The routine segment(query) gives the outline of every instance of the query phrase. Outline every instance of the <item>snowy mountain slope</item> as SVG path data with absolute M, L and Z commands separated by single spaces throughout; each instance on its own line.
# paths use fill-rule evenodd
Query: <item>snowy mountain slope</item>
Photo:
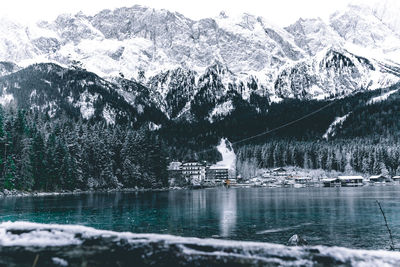
M 27 35 L 25 27 L 19 24 L 4 18 L 0 18 L 0 61 L 8 61 L 17 63 L 23 60 L 35 58 L 40 54 L 37 48 L 31 41 Z
M 285 28 L 287 31 L 293 35 L 296 45 L 301 48 L 305 51 L 311 56 L 315 56 L 319 52 L 329 47 L 339 47 L 343 45 L 344 41 L 337 32 L 328 25 L 320 18 L 316 18 L 314 19 L 300 19 L 295 23 Z
M 276 93 L 282 98 L 296 98 L 321 99 L 329 97 L 335 97 L 343 95 L 347 95 L 360 90 L 372 90 L 392 85 L 398 81 L 398 77 L 390 73 L 384 73 L 387 71 L 381 68 L 378 62 L 355 55 L 345 50 L 331 48 L 321 52 L 314 58 L 300 62 L 283 70 L 278 77 L 275 86 Z
M 398 47 L 399 45 L 398 38 L 394 32 L 374 15 L 371 9 L 367 7 L 350 5 L 347 9 L 341 12 L 337 12 L 332 15 L 330 19 L 330 26 L 344 39 L 349 42 L 362 47 L 375 48 L 383 48 L 388 49 L 388 46 Z
M 215 107 L 209 115 L 209 116 L 208 120 L 212 123 L 214 122 L 216 118 L 221 117 L 223 117 L 229 115 L 234 109 L 234 107 L 231 99 L 226 102 L 224 102 L 215 106 Z
M 389 86 L 399 81 L 400 73 L 400 38 L 397 29 L 397 20 L 391 20 L 390 7 L 370 7 L 350 6 L 344 10 L 333 14 L 328 23 L 318 19 L 300 19 L 296 23 L 285 28 L 278 27 L 263 18 L 245 14 L 232 18 L 223 13 L 219 16 L 195 21 L 178 13 L 137 6 L 102 11 L 92 17 L 81 13 L 73 15 L 63 14 L 54 21 L 25 26 L 5 20 L 0 25 L 0 60 L 13 62 L 25 67 L 35 62 L 52 62 L 64 67 L 79 67 L 95 73 L 109 81 L 131 106 L 138 99 L 123 90 L 117 77 L 131 81 L 136 81 L 149 90 L 139 106 L 155 106 L 171 119 L 196 116 L 205 119 L 215 114 L 224 114 L 216 105 L 222 108 L 232 95 L 238 94 L 243 100 L 250 101 L 250 95 L 266 96 L 265 101 L 279 101 L 285 98 L 318 99 L 347 95 L 360 90 L 370 90 Z M 0 74 L 10 74 L 0 68 Z
M 150 78 L 146 85 L 151 89 L 153 98 L 167 115 L 170 118 L 176 118 L 193 98 L 197 91 L 196 77 L 197 73 L 188 69 L 178 68 L 173 70 L 168 70 Z
M 334 137 L 336 133 L 335 131 L 336 129 L 337 128 L 342 126 L 344 122 L 350 114 L 343 115 L 345 116 L 335 118 L 335 119 L 329 127 L 326 132 L 323 136 L 323 140 L 324 139 L 328 140 L 330 137 Z
M 112 38 L 114 45 L 111 49 L 110 45 L 100 45 L 108 42 L 92 43 L 90 52 L 85 52 L 84 61 L 84 66 L 90 70 L 95 67 L 97 73 L 113 73 L 120 71 L 129 77 L 138 78 L 138 72 L 143 70 L 147 78 L 155 76 L 162 72 L 175 69 L 179 67 L 190 69 L 198 73 L 202 73 L 217 60 L 221 62 L 234 72 L 240 79 L 245 80 L 250 75 L 258 75 L 264 79 L 268 76 L 267 83 L 272 84 L 274 75 L 283 64 L 303 57 L 301 49 L 296 47 L 289 34 L 285 31 L 269 25 L 262 19 L 246 14 L 238 18 L 212 18 L 195 21 L 189 19 L 179 14 L 166 11 L 136 6 L 130 8 L 123 8 L 112 11 L 104 11 L 94 16 L 91 20 L 94 26 L 100 30 L 107 38 Z M 99 47 L 110 47 L 110 52 L 103 51 L 102 54 L 111 54 L 119 50 L 121 55 L 117 59 L 109 60 L 107 66 L 113 66 L 113 71 L 101 69 L 101 66 L 93 66 L 92 60 L 86 60 L 87 56 L 97 58 L 97 56 L 89 55 Z M 79 45 L 79 51 L 88 51 L 83 48 Z M 128 62 L 136 61 L 134 66 Z M 138 44 L 143 44 L 139 47 L 133 48 Z
M 157 124 L 162 119 L 161 112 L 159 112 L 153 107 L 149 98 L 149 92 L 146 88 L 132 81 L 119 80 L 114 83 L 109 82 L 94 74 L 81 69 L 67 69 L 52 63 L 46 64 L 36 64 L 29 67 L 8 75 L 0 77 L 0 98 L 3 104 L 13 103 L 20 108 L 27 109 L 41 113 L 47 114 L 51 118 L 65 114 L 73 118 L 78 118 L 100 120 L 104 120 L 111 125 L 118 122 L 129 122 L 133 123 L 144 121 L 153 121 Z
M 381 61 L 387 60 L 398 61 L 400 60 L 398 53 L 400 46 L 400 33 L 399 29 L 396 25 L 400 23 L 396 18 L 400 7 L 397 3 L 392 3 L 388 0 L 386 4 L 380 3 L 375 6 L 359 5 L 349 5 L 346 9 L 333 13 L 327 23 L 318 18 L 312 19 L 300 19 L 295 23 L 285 28 L 289 32 L 295 37 L 296 44 L 311 55 L 313 55 L 326 48 L 331 46 L 344 48 L 354 53 L 373 59 Z
M 21 69 L 15 64 L 11 62 L 0 62 L 0 77 L 3 76 L 10 74 L 19 70 Z
M 400 5 L 399 1 L 395 0 L 381 0 L 371 7 L 375 16 L 381 20 L 384 23 L 395 32 L 400 35 L 400 19 L 398 15 L 398 11 L 400 10 Z
M 379 103 L 386 100 L 393 94 L 397 93 L 400 90 L 398 89 L 394 89 L 396 90 L 392 90 L 382 94 L 382 95 L 375 97 L 374 97 L 367 102 L 367 105 Z

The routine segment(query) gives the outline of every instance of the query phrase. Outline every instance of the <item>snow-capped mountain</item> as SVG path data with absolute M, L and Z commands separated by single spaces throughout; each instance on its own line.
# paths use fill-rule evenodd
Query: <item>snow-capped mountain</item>
M 346 42 L 346 47 L 354 51 L 358 51 L 359 55 L 366 56 L 383 60 L 400 61 L 400 35 L 392 30 L 389 26 L 377 17 L 372 9 L 368 7 L 350 6 L 347 10 L 333 14 L 330 20 L 330 25 Z
M 62 14 L 54 21 L 40 22 L 35 25 L 25 26 L 3 19 L 0 25 L 0 61 L 12 62 L 23 68 L 38 62 L 55 63 L 61 66 L 85 69 L 98 75 L 117 88 L 121 88 L 121 81 L 136 81 L 147 89 L 149 105 L 156 105 L 169 119 L 198 117 L 211 118 L 216 114 L 223 114 L 235 109 L 231 99 L 239 96 L 248 102 L 253 94 L 265 97 L 265 101 L 279 101 L 285 98 L 318 99 L 346 95 L 356 91 L 387 87 L 399 81 L 400 43 L 399 21 L 391 18 L 391 6 L 366 7 L 350 6 L 345 10 L 333 14 L 327 22 L 320 19 L 301 19 L 284 29 L 259 17 L 246 14 L 232 18 L 222 12 L 218 17 L 199 20 L 193 20 L 181 14 L 139 6 L 129 8 L 120 8 L 113 10 L 105 10 L 93 16 L 80 13 L 74 15 Z M 0 75 L 7 75 L 20 69 L 16 66 L 11 68 L 0 64 Z M 127 96 L 123 91 L 116 89 L 129 102 L 134 102 L 131 95 Z
M 132 123 L 149 121 L 155 123 L 159 123 L 162 118 L 162 113 L 158 112 L 157 108 L 153 106 L 148 89 L 137 83 L 120 78 L 113 83 L 105 80 L 94 74 L 81 69 L 67 69 L 52 63 L 33 64 L 27 68 L 18 71 L 11 74 L 0 77 L 0 100 L 1 104 L 13 104 L 21 108 L 39 112 L 41 114 L 46 114 L 51 118 L 65 114 L 70 117 L 78 119 L 80 118 L 87 119 L 104 120 L 109 124 L 124 122 Z
M 150 78 L 147 84 L 153 94 L 153 99 L 169 118 L 176 118 L 184 109 L 193 98 L 197 91 L 196 78 L 196 72 L 179 67 L 179 68 L 162 72 Z
M 371 90 L 391 86 L 399 80 L 397 76 L 390 74 L 384 74 L 385 70 L 377 62 L 353 54 L 345 50 L 335 49 L 322 50 L 318 55 L 310 60 L 303 61 L 284 69 L 279 75 L 275 85 L 275 90 L 279 97 L 284 98 L 304 98 L 319 99 L 330 98 L 350 94 L 357 91 Z
M 321 19 L 320 18 L 306 19 L 301 18 L 293 24 L 285 28 L 286 30 L 294 36 L 294 40 L 297 46 L 301 48 L 311 56 L 315 56 L 318 52 L 323 50 L 329 47 L 341 47 L 345 43 L 338 33 Z
M 0 61 L 8 61 L 18 63 L 24 60 L 37 58 L 39 52 L 37 48 L 33 42 L 34 40 L 30 39 L 26 31 L 26 27 L 19 24 L 3 18 L 0 18 L 0 25 Z
M 400 2 L 396 0 L 383 0 L 378 2 L 377 2 L 372 8 L 374 15 L 378 18 L 384 23 L 391 29 L 398 34 L 400 34 L 400 17 L 398 16 L 398 12 L 400 8 Z

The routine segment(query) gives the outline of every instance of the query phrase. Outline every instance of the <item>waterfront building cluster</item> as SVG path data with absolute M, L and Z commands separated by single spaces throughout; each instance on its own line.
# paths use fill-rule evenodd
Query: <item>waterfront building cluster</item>
M 326 187 L 330 187 L 345 186 L 349 187 L 354 186 L 377 185 L 396 184 L 400 183 L 400 176 L 394 176 L 392 177 L 384 175 L 375 175 L 368 177 L 364 178 L 363 176 L 338 176 L 337 178 L 327 179 L 323 179 L 322 181 L 324 186 Z
M 215 166 L 209 164 L 203 161 L 204 162 L 171 162 L 168 168 L 169 180 L 171 185 L 208 185 L 216 185 L 226 183 L 228 182 L 226 181 L 235 180 L 229 177 L 229 169 L 225 167 Z
M 376 175 L 365 177 L 358 175 L 349 176 L 343 175 L 339 175 L 335 177 L 328 178 L 317 178 L 305 175 L 302 175 L 284 168 L 283 167 L 265 170 L 256 176 L 252 177 L 232 177 L 228 168 L 219 166 L 211 165 L 206 162 L 171 162 L 168 168 L 170 186 L 183 186 L 187 185 L 198 186 L 212 186 L 225 185 L 247 187 L 327 187 L 352 187 L 372 185 L 381 185 L 400 184 L 400 176 L 395 176 L 391 177 L 383 175 Z

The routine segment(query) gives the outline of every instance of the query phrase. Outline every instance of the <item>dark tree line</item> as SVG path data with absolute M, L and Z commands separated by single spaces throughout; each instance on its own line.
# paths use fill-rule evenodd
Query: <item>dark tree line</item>
M 251 94 L 249 101 L 245 101 L 235 92 L 229 91 L 223 101 L 231 100 L 235 108 L 229 115 L 219 118 L 212 122 L 207 119 L 203 120 L 175 120 L 167 122 L 162 128 L 159 133 L 171 149 L 171 157 L 177 159 L 186 159 L 188 154 L 192 155 L 195 151 L 202 151 L 218 144 L 221 138 L 228 138 L 232 143 L 276 128 L 310 114 L 330 104 L 332 100 L 323 100 L 325 101 L 288 99 L 278 103 L 269 103 L 267 97 Z M 319 112 L 296 123 L 272 132 L 266 136 L 260 136 L 245 144 L 262 144 L 267 142 L 271 139 L 290 139 L 300 141 L 313 141 L 320 140 L 336 117 L 341 117 L 349 113 L 349 118 L 345 122 L 343 129 L 338 129 L 335 137 L 344 136 L 349 139 L 360 137 L 370 136 L 374 134 L 373 130 L 370 130 L 372 125 L 379 129 L 379 133 L 384 131 L 389 135 L 396 135 L 396 130 L 399 126 L 400 118 L 396 112 L 399 106 L 396 99 L 393 103 L 389 101 L 381 104 L 365 105 L 371 98 L 380 94 L 376 91 L 371 91 L 350 96 L 337 100 L 332 104 Z M 220 159 L 214 153 L 200 155 L 201 159 L 216 161 Z M 386 108 L 382 110 L 381 105 L 394 110 L 386 113 Z M 191 108 L 201 109 L 202 104 Z M 369 116 L 370 112 L 376 112 L 373 116 Z
M 371 104 L 370 100 L 388 91 L 398 89 L 400 85 L 398 84 L 384 90 L 368 91 L 337 99 L 333 103 L 329 100 L 320 101 L 288 99 L 278 103 L 268 103 L 266 97 L 251 95 L 249 102 L 244 101 L 234 95 L 230 95 L 235 109 L 231 114 L 212 123 L 207 120 L 188 122 L 179 120 L 171 122 L 160 130 L 160 134 L 168 144 L 170 157 L 174 159 L 192 159 L 195 154 L 195 159 L 206 160 L 213 162 L 220 160 L 219 154 L 213 150 L 206 153 L 196 154 L 195 152 L 209 149 L 217 145 L 220 139 L 224 137 L 234 143 L 252 136 L 278 128 L 280 129 L 238 144 L 234 148 L 239 154 L 239 163 L 249 163 L 257 168 L 275 167 L 292 165 L 304 168 L 332 170 L 347 172 L 353 171 L 368 174 L 378 174 L 382 172 L 392 174 L 398 174 L 400 135 L 400 93 L 394 93 L 387 100 Z M 322 138 L 335 118 L 349 115 L 341 126 L 334 129 L 335 134 L 329 137 L 329 142 Z M 279 128 L 285 124 L 296 120 L 321 109 L 321 111 L 286 127 Z M 239 166 L 250 166 L 247 164 L 239 164 Z
M 275 140 L 262 145 L 247 145 L 239 148 L 237 154 L 238 166 L 245 166 L 244 162 L 250 162 L 258 168 L 269 168 L 285 166 L 295 166 L 307 169 L 323 169 L 329 171 L 335 170 L 335 171 L 351 173 L 352 172 L 358 172 L 368 174 L 380 174 L 395 175 L 400 173 L 400 143 L 386 143 L 383 141 L 376 144 L 369 139 L 355 139 L 353 140 L 336 140 L 331 142 L 325 141 L 312 142 L 310 141 L 295 141 Z
M 74 121 L 69 118 L 61 116 L 56 119 L 52 119 L 45 115 L 17 110 L 4 111 L 0 109 L 0 181 L 0 189 L 8 189 L 49 191 L 83 189 L 100 189 L 123 188 L 158 188 L 168 185 L 166 169 L 167 165 L 165 149 L 161 141 L 157 136 L 145 129 L 134 130 L 128 126 L 109 126 L 102 122 L 85 122 L 81 120 Z

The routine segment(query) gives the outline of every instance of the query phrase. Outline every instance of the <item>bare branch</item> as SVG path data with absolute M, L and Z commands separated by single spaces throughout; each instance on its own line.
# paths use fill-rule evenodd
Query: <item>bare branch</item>
M 393 238 L 391 229 L 389 227 L 385 214 L 379 201 L 377 199 L 376 201 L 377 203 L 383 216 L 385 223 L 387 229 L 389 234 L 391 244 L 390 245 L 390 250 L 394 251 L 395 250 Z

